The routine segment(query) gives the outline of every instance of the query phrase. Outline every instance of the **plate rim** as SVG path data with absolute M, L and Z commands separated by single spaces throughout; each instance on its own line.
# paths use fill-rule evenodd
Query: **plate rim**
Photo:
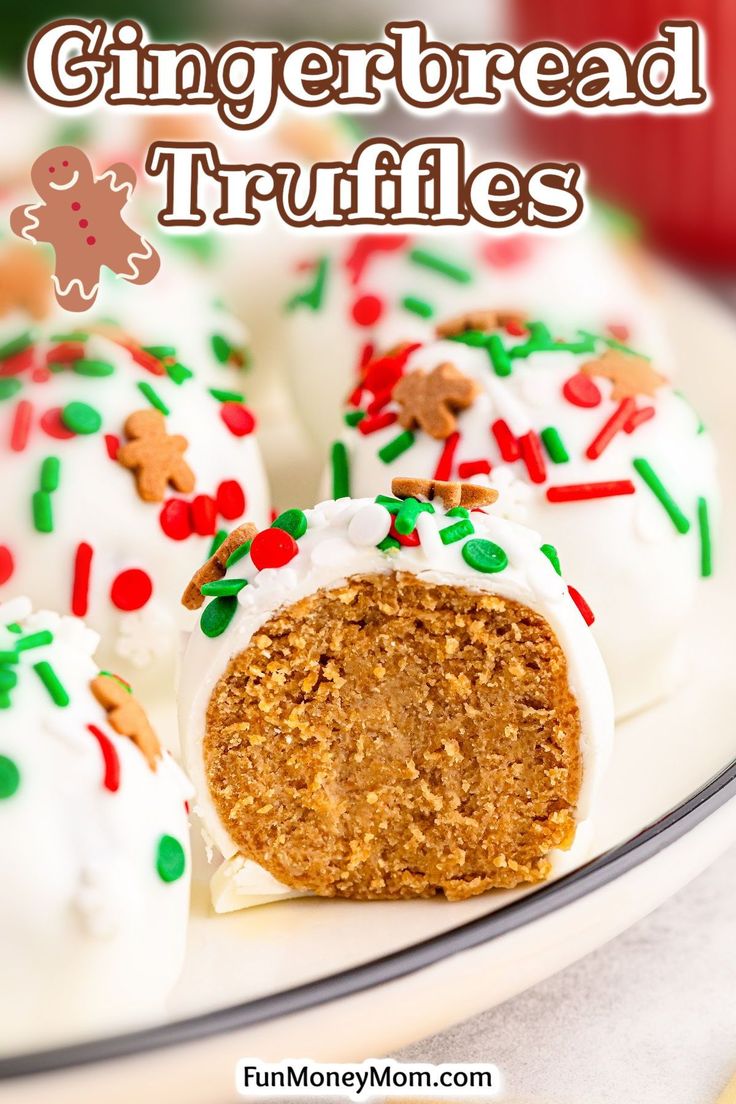
M 139 1030 L 40 1051 L 33 1051 L 0 1059 L 0 1082 L 57 1072 L 159 1050 L 251 1027 L 351 996 L 416 973 L 453 956 L 478 947 L 550 915 L 625 875 L 674 843 L 712 815 L 736 795 L 736 757 L 704 785 L 631 837 L 575 870 L 494 911 L 400 949 L 312 981 L 243 1002 Z

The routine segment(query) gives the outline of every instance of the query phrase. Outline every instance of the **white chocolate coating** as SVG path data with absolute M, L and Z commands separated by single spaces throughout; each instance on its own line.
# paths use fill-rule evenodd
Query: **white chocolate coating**
M 82 614 L 102 637 L 101 661 L 150 692 L 170 691 L 181 629 L 187 628 L 187 616 L 178 599 L 194 568 L 207 557 L 215 530 L 230 529 L 247 515 L 261 525 L 268 519 L 268 489 L 255 434 L 235 436 L 223 421 L 224 404 L 210 393 L 211 386 L 232 390 L 235 372 L 218 364 L 207 332 L 193 327 L 200 339 L 197 347 L 191 338 L 182 345 L 178 329 L 166 333 L 153 327 L 134 339 L 144 346 L 150 341 L 174 346 L 177 359 L 194 374 L 180 383 L 142 367 L 116 339 L 92 332 L 84 344 L 84 358 L 112 364 L 113 373 L 102 377 L 81 376 L 70 364 L 48 375 L 44 369 L 47 351 L 57 346 L 56 335 L 93 327 L 93 317 L 66 315 L 32 327 L 34 362 L 15 377 L 19 388 L 0 402 L 0 441 L 4 486 L 0 517 L 0 545 L 12 555 L 14 570 L 0 585 L 0 600 L 26 592 L 38 606 Z M 185 458 L 196 478 L 193 493 L 181 494 L 169 486 L 165 498 L 193 503 L 198 496 L 215 496 L 222 482 L 237 481 L 246 497 L 245 511 L 238 517 L 217 516 L 212 525 L 203 524 L 184 539 L 170 539 L 160 521 L 164 502 L 144 502 L 137 491 L 135 474 L 109 457 L 106 435 L 125 443 L 124 424 L 131 412 L 152 407 L 141 387 L 151 387 L 167 408 L 166 432 L 187 438 Z M 59 440 L 43 430 L 43 415 L 73 402 L 87 403 L 103 418 L 100 429 L 92 433 Z M 38 532 L 32 511 L 33 495 L 39 490 L 42 462 L 51 455 L 61 462 L 59 486 L 52 494 L 53 532 Z M 130 568 L 145 571 L 152 585 L 151 597 L 140 608 L 117 608 L 112 598 L 113 580 Z M 93 549 L 87 607 L 75 610 L 72 600 L 77 550 L 82 542 Z M 31 403 L 30 430 L 21 452 L 11 448 L 13 427 L 21 402 Z M 0 327 L 0 343 L 29 328 L 16 317 L 7 316 Z
M 593 629 L 611 677 L 618 717 L 634 712 L 670 692 L 676 680 L 681 639 L 700 583 L 701 542 L 698 521 L 698 500 L 705 497 L 713 524 L 717 515 L 717 485 L 713 447 L 695 412 L 668 383 L 652 396 L 637 396 L 637 408 L 654 407 L 655 415 L 632 432 L 618 432 L 597 459 L 588 459 L 585 451 L 617 407 L 609 379 L 595 378 L 601 401 L 593 408 L 582 408 L 564 398 L 563 384 L 607 348 L 597 341 L 594 352 L 541 351 L 513 361 L 510 376 L 496 376 L 486 350 L 451 341 L 432 340 L 409 356 L 407 371 L 430 371 L 446 360 L 479 385 L 481 395 L 457 417 L 458 441 L 448 479 L 458 478 L 458 465 L 483 459 L 492 464 L 491 476 L 473 475 L 471 481 L 497 487 L 501 496 L 495 508 L 503 515 L 538 529 L 559 551 L 563 571 L 589 602 L 597 618 Z M 386 493 L 394 476 L 433 477 L 445 443 L 417 429 L 413 446 L 386 464 L 377 453 L 402 430 L 395 424 L 365 436 L 357 429 L 343 428 L 349 455 L 351 494 Z M 490 427 L 498 419 L 504 419 L 515 436 L 554 427 L 559 431 L 570 460 L 555 464 L 544 450 L 546 478 L 534 484 L 522 459 L 506 465 Z M 636 493 L 590 501 L 551 503 L 546 497 L 549 486 L 631 479 Z M 647 459 L 688 520 L 689 532 L 679 532 L 658 500 L 632 465 L 635 458 Z M 527 340 L 498 331 L 509 348 Z M 398 404 L 391 402 L 384 410 L 398 412 Z
M 338 399 L 346 395 L 356 380 L 361 351 L 366 343 L 372 343 L 377 351 L 385 351 L 401 341 L 428 340 L 437 321 L 469 309 L 494 308 L 524 310 L 566 333 L 573 325 L 598 330 L 609 324 L 627 325 L 631 343 L 649 349 L 666 366 L 670 358 L 651 287 L 646 287 L 636 264 L 642 262 L 633 242 L 617 242 L 593 216 L 583 225 L 547 236 L 448 231 L 412 235 L 397 249 L 372 253 L 354 283 L 347 265 L 358 239 L 354 236 L 325 236 L 304 259 L 304 264 L 324 256 L 328 263 L 324 294 L 320 307 L 288 306 L 294 294 L 304 291 L 314 281 L 314 272 L 294 269 L 290 290 L 284 297 L 283 359 L 297 412 L 316 441 L 323 445 L 333 439 L 340 427 Z M 415 247 L 446 259 L 469 274 L 467 281 L 454 279 L 410 259 Z M 356 325 L 351 312 L 356 301 L 363 295 L 375 295 L 382 302 L 382 314 L 374 325 Z M 407 296 L 425 302 L 435 313 L 423 319 L 404 305 Z
M 324 588 L 338 587 L 353 575 L 411 572 L 428 582 L 493 593 L 529 606 L 549 622 L 567 659 L 570 686 L 580 708 L 583 781 L 577 813 L 579 823 L 587 820 L 594 811 L 595 794 L 608 758 L 613 729 L 611 693 L 607 676 L 595 642 L 564 582 L 540 548 L 542 541 L 537 533 L 489 513 L 472 512 L 474 536 L 498 543 L 508 555 L 508 566 L 496 574 L 484 574 L 469 566 L 460 552 L 465 541 L 443 544 L 438 531 L 454 521 L 437 502 L 434 514 L 422 513 L 417 524 L 421 544 L 384 552 L 365 541 L 376 533 L 376 503 L 368 499 L 325 501 L 306 513 L 307 532 L 297 540 L 297 553 L 284 567 L 256 570 L 249 554 L 233 564 L 225 577 L 249 579 L 238 595 L 236 612 L 224 633 L 212 639 L 196 627 L 189 638 L 182 665 L 179 700 L 180 726 L 186 763 L 197 793 L 196 811 L 203 820 L 205 836 L 227 862 L 213 877 L 213 903 L 220 912 L 295 895 L 254 862 L 243 861 L 209 797 L 202 753 L 208 703 L 230 660 L 245 649 L 254 633 L 278 610 Z
M 92 655 L 98 638 L 78 620 L 30 611 L 30 602 L 18 598 L 0 607 L 0 654 L 4 656 L 25 636 L 49 630 L 54 641 L 19 652 L 18 662 L 0 667 L 18 677 L 0 714 L 0 853 L 0 945 L 3 949 L 3 994 L 0 1003 L 0 1048 L 9 1053 L 142 1026 L 159 1018 L 182 965 L 188 917 L 190 865 L 186 801 L 191 795 L 191 784 L 166 752 L 153 771 L 134 741 L 117 734 L 89 687 L 99 668 Z M 69 698 L 67 706 L 56 705 L 34 667 L 39 663 L 49 664 Z M 105 769 L 101 746 L 87 726 L 94 725 L 109 743 L 119 770 L 117 789 Z M 163 880 L 157 869 L 162 836 L 176 853 L 170 881 Z M 19 774 L 9 786 L 10 761 Z M 18 623 L 22 633 L 9 631 L 7 623 Z

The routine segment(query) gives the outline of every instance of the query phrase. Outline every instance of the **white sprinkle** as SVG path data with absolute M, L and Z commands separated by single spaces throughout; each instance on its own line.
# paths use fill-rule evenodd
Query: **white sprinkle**
M 370 503 L 361 507 L 353 517 L 348 527 L 348 535 L 351 542 L 359 547 L 376 546 L 388 535 L 391 525 L 391 516 L 384 506 L 377 503 Z
M 439 535 L 436 516 L 425 511 L 419 514 L 416 527 L 419 534 L 421 546 L 427 558 L 441 556 L 444 550 L 444 546 Z

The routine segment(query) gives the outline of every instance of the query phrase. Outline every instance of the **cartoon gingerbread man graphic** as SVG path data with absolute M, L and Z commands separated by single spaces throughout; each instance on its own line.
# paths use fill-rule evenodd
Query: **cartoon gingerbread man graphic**
M 31 173 L 31 181 L 41 201 L 19 207 L 12 212 L 10 222 L 13 233 L 34 243 L 49 243 L 55 251 L 54 291 L 59 304 L 69 311 L 84 311 L 94 303 L 98 292 L 102 266 L 108 267 L 121 278 L 135 284 L 146 284 L 154 278 L 160 266 L 160 256 L 147 240 L 126 224 L 121 211 L 131 196 L 137 179 L 131 166 L 118 162 L 96 177 L 86 154 L 76 147 L 60 146 L 46 152 L 35 161 Z

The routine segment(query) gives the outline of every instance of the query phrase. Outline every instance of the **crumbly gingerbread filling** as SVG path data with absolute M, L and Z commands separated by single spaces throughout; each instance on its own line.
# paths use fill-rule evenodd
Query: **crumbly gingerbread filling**
M 444 893 L 450 899 L 466 898 L 489 889 L 542 880 L 549 872 L 549 849 L 571 843 L 581 779 L 580 720 L 576 702 L 569 689 L 565 656 L 547 621 L 521 604 L 455 586 L 431 585 L 408 573 L 354 577 L 338 588 L 320 591 L 275 614 L 232 661 L 215 688 L 208 708 L 204 755 L 210 792 L 219 814 L 240 851 L 287 885 L 319 895 L 364 898 L 409 898 Z

